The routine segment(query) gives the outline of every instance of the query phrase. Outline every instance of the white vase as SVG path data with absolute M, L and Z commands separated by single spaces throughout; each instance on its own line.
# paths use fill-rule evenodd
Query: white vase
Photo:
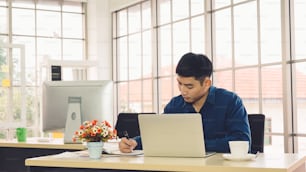
M 103 148 L 104 142 L 87 142 L 87 145 L 89 156 L 91 159 L 97 159 L 101 158 Z

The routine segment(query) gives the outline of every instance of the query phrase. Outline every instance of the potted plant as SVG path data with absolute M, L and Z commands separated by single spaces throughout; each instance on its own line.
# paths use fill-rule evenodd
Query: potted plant
M 73 137 L 73 141 L 76 142 L 77 140 L 81 140 L 82 142 L 86 142 L 90 157 L 96 159 L 100 158 L 102 153 L 104 142 L 106 142 L 111 139 L 116 138 L 117 134 L 116 130 L 112 128 L 112 127 L 109 122 L 105 121 L 100 122 L 97 120 L 94 120 L 90 121 L 84 121 L 82 125 L 80 127 L 75 133 Z

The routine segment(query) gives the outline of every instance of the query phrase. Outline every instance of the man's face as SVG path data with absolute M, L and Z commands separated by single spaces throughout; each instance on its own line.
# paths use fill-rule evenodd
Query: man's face
M 190 103 L 194 103 L 202 98 L 203 96 L 208 94 L 208 90 L 211 84 L 210 80 L 209 78 L 205 78 L 202 84 L 197 80 L 193 77 L 184 77 L 178 76 L 177 79 L 179 91 L 181 92 L 181 94 L 186 102 Z

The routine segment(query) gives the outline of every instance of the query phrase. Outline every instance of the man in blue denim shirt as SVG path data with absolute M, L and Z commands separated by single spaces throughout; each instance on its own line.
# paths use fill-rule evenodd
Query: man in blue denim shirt
M 178 86 L 181 95 L 175 97 L 168 103 L 164 109 L 164 113 L 193 113 L 197 112 L 201 113 L 202 117 L 205 141 L 205 146 L 207 151 L 220 152 L 226 153 L 230 151 L 229 148 L 228 141 L 233 140 L 245 140 L 251 143 L 250 130 L 247 113 L 242 101 L 235 93 L 219 88 L 214 87 L 210 78 L 213 70 L 212 64 L 208 57 L 201 54 L 188 53 L 183 55 L 178 64 L 176 70 Z M 122 138 L 118 148 L 123 152 L 130 152 L 134 149 L 142 149 L 141 138 L 136 136 L 135 138 L 131 139 Z

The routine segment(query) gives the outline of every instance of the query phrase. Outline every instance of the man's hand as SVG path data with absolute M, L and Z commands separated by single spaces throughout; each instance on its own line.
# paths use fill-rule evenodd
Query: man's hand
M 132 152 L 137 145 L 137 142 L 133 139 L 128 139 L 124 137 L 123 137 L 119 143 L 119 150 L 124 153 L 128 153 Z

